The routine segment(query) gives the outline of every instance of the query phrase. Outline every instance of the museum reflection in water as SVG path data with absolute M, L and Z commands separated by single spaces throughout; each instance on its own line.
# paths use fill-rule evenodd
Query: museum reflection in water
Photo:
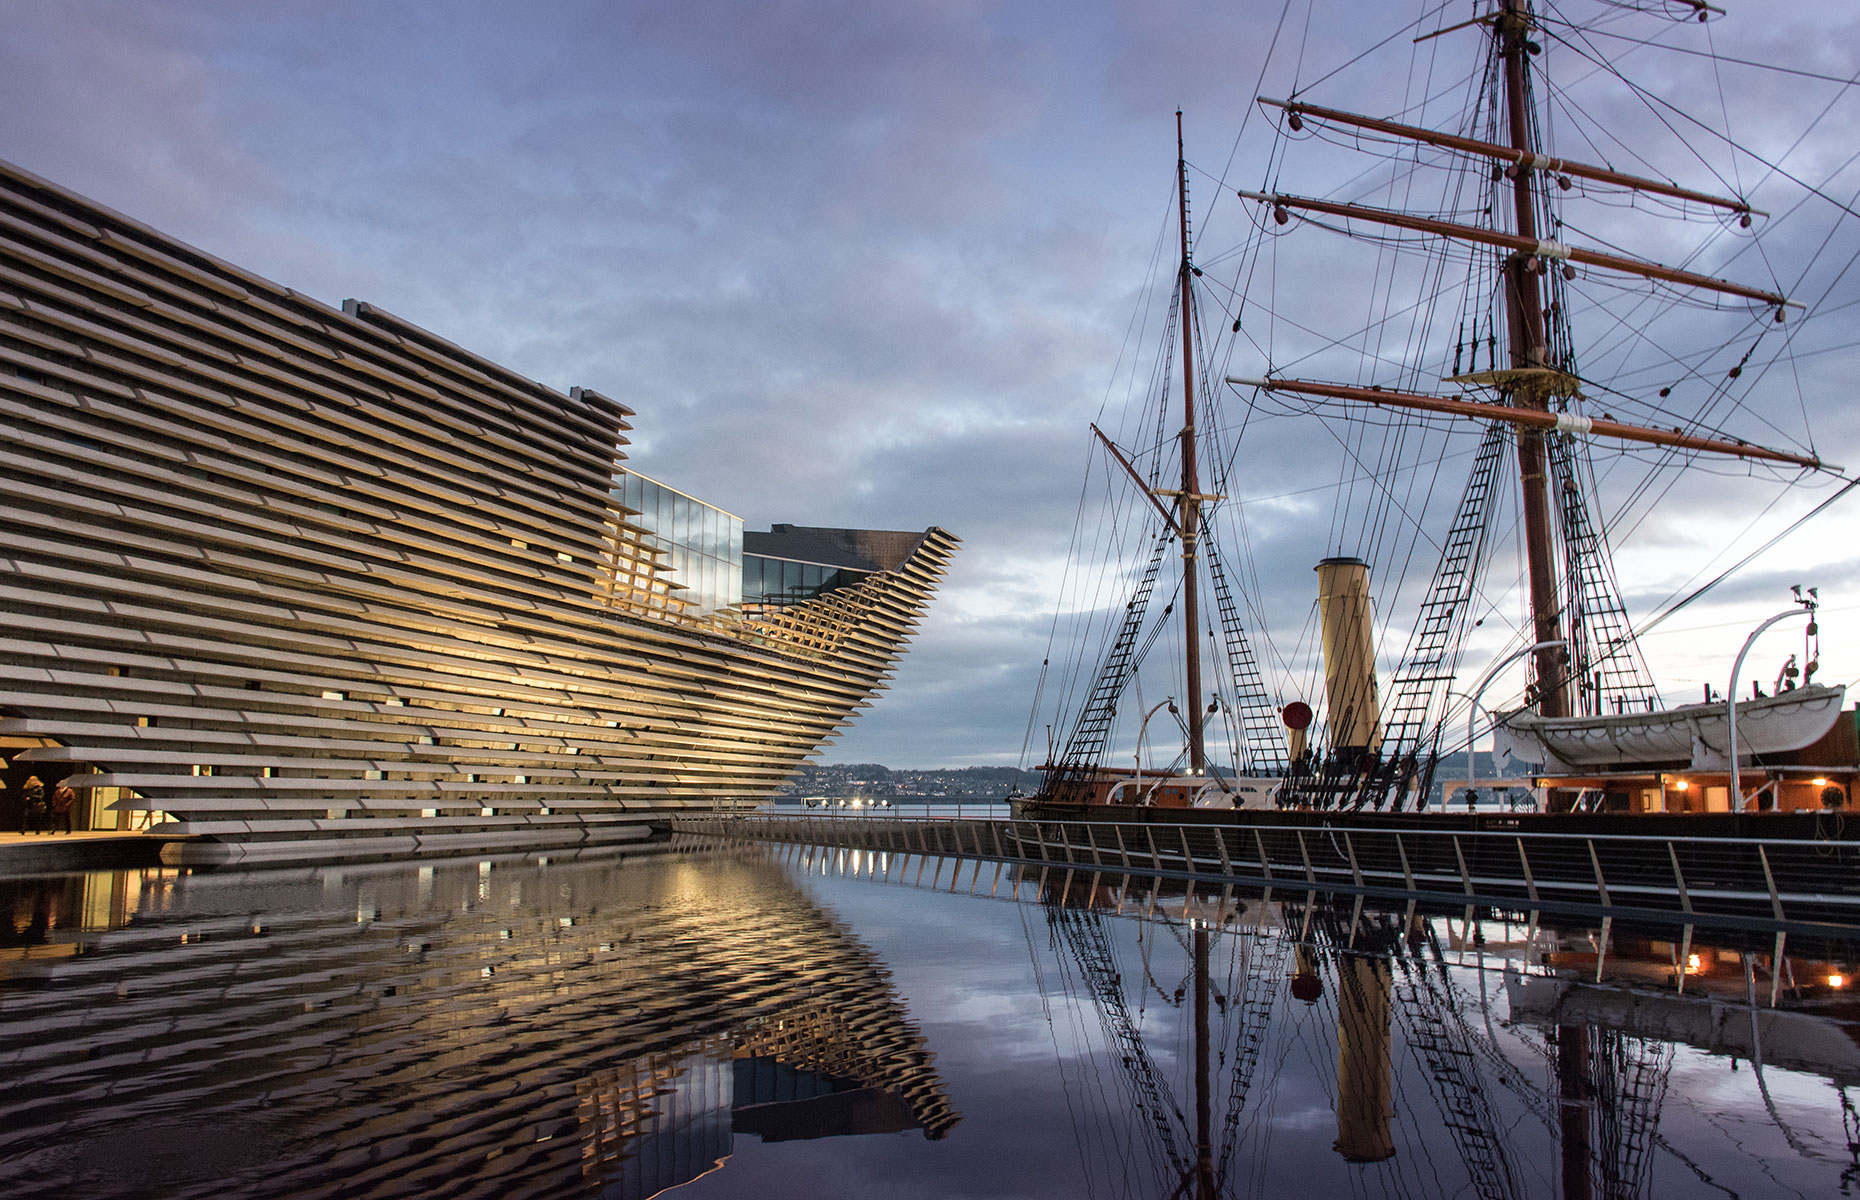
M 958 1122 L 924 1044 L 873 955 L 790 884 L 780 867 L 739 858 L 618 860 L 503 862 L 226 876 L 139 872 L 0 882 L 0 1064 L 0 1167 L 11 1195 L 429 1195 L 438 1184 L 470 1179 L 481 1195 L 647 1197 L 719 1167 L 743 1134 L 774 1140 L 915 1129 L 937 1139 Z

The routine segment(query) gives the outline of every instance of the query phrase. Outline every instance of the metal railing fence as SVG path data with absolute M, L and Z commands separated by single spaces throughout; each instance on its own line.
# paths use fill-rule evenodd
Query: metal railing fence
M 1536 911 L 1743 925 L 1794 926 L 1845 936 L 1860 934 L 1860 841 L 1848 839 L 1734 839 L 1622 834 L 1369 828 L 1341 822 L 1318 825 L 942 819 L 865 815 L 854 821 L 834 814 L 679 816 L 672 823 L 679 832 L 723 838 L 802 843 L 895 853 L 957 856 L 1161 875 L 1207 883 L 1305 889 Z

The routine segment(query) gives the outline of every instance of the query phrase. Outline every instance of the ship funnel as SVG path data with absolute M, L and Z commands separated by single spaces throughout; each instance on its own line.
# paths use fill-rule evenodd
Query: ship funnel
M 1380 745 L 1379 697 L 1374 658 L 1373 621 L 1368 585 L 1368 564 L 1355 557 L 1335 557 L 1322 560 L 1315 569 L 1319 578 L 1319 610 L 1332 750 L 1377 751 Z

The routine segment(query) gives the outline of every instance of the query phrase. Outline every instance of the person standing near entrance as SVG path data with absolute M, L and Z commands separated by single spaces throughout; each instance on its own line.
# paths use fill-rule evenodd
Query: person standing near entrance
M 67 782 L 61 781 L 54 790 L 51 803 L 52 822 L 51 831 L 56 833 L 61 825 L 64 833 L 69 834 L 74 832 L 73 822 L 76 794 L 73 788 Z
M 37 832 L 46 822 L 47 812 L 44 784 L 36 775 L 32 775 L 25 782 L 22 789 L 23 799 L 21 822 L 21 833 Z

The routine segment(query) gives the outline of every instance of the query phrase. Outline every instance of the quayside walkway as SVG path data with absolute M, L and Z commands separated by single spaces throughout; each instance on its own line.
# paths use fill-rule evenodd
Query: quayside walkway
M 1202 885 L 1308 889 L 1440 906 L 1479 905 L 1558 915 L 1852 936 L 1860 930 L 1860 843 L 1849 840 L 1687 838 L 1680 836 L 1353 828 L 1344 823 L 1315 825 L 961 819 L 759 813 L 676 818 L 675 831 L 709 838 L 807 844 L 889 853 L 953 856 L 1174 878 Z
M 68 833 L 0 833 L 0 877 L 67 871 L 117 869 L 161 865 L 161 847 L 178 839 L 149 833 L 112 830 L 99 830 Z

